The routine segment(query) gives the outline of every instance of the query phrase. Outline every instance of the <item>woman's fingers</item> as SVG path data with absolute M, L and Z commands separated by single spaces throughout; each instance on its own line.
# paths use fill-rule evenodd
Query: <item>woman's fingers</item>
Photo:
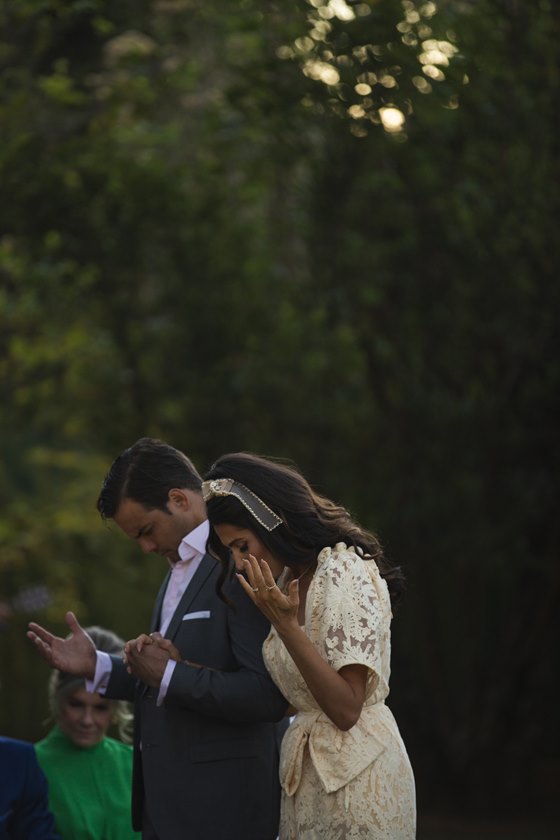
M 256 592 L 252 586 L 246 578 L 240 573 L 236 572 L 236 576 L 240 584 L 246 593 L 251 599 L 251 600 L 255 601 L 255 596 Z
M 253 555 L 249 554 L 244 560 L 245 569 L 247 573 L 247 577 L 252 586 L 256 586 L 256 580 L 260 573 L 260 570 L 256 559 Z
M 258 560 L 252 555 L 248 555 L 244 562 L 247 575 L 252 587 L 258 588 L 259 590 L 274 586 L 275 582 L 273 575 L 268 564 L 264 559 Z
M 271 621 L 274 625 L 281 616 L 297 613 L 299 602 L 298 583 L 296 579 L 290 584 L 287 595 L 279 589 L 277 585 L 269 565 L 264 559 L 258 560 L 252 555 L 248 555 L 244 560 L 245 576 L 238 573 L 237 576 L 244 590 L 251 599 Z
M 248 582 L 252 592 L 256 594 L 264 587 L 262 573 L 257 560 L 253 555 L 248 555 L 248 557 L 244 559 L 244 566 Z
M 260 564 L 260 568 L 264 585 L 265 586 L 265 590 L 269 592 L 276 588 L 276 582 L 268 564 L 264 559 L 261 559 Z
M 248 555 L 243 562 L 245 572 L 245 576 L 237 572 L 237 577 L 245 592 L 250 596 L 253 601 L 256 601 L 257 597 L 266 592 L 266 585 L 262 570 L 256 558 L 252 555 Z
M 260 598 L 265 599 L 275 598 L 282 595 L 277 585 L 269 565 L 264 559 L 258 560 L 252 555 L 249 555 L 244 562 L 248 582 L 252 593 Z

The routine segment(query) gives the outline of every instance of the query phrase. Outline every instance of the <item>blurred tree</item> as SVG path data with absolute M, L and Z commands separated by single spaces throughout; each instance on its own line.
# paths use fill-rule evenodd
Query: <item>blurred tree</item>
M 406 665 L 395 668 L 396 704 L 406 722 L 412 713 L 425 722 L 410 737 L 415 740 L 421 801 L 439 801 L 443 783 L 450 798 L 468 811 L 552 804 L 559 734 L 554 709 L 558 674 L 544 663 L 558 642 L 559 575 L 556 474 L 558 469 L 559 367 L 555 345 L 560 257 L 555 230 L 560 216 L 557 183 L 560 148 L 550 118 L 558 92 L 558 25 L 547 2 L 531 9 L 516 3 L 490 2 L 467 8 L 460 32 L 470 81 L 460 95 L 460 109 L 441 110 L 428 100 L 409 123 L 409 144 L 385 143 L 377 132 L 356 142 L 341 127 L 330 135 L 329 151 L 315 177 L 314 288 L 325 304 L 333 331 L 348 328 L 361 355 L 359 391 L 372 401 L 368 430 L 345 440 L 343 461 L 355 464 L 354 482 L 344 493 L 365 516 L 372 505 L 393 556 L 409 565 L 413 593 L 396 626 L 397 654 Z
M 417 769 L 421 805 L 486 810 L 502 807 L 552 807 L 546 790 L 557 773 L 556 674 L 546 665 L 545 644 L 558 645 L 558 529 L 555 523 L 559 367 L 554 344 L 558 295 L 558 140 L 550 119 L 558 93 L 558 24 L 548 0 L 529 5 L 509 0 L 255 2 L 168 0 L 136 2 L 22 0 L 1 6 L 0 167 L 5 199 L 0 206 L 0 542 L 3 600 L 10 605 L 34 582 L 52 595 L 43 615 L 61 630 L 64 609 L 75 608 L 84 622 L 107 623 L 127 638 L 144 628 L 163 568 L 101 527 L 93 503 L 113 455 L 142 434 L 156 434 L 187 450 L 202 469 L 220 452 L 241 447 L 295 459 L 321 490 L 340 499 L 385 538 L 391 558 L 407 567 L 412 591 L 395 625 L 393 693 L 391 697 Z M 0 728 L 22 737 L 39 737 L 45 674 L 34 668 L 18 610 L 0 639 L 2 679 L 10 689 L 0 708 Z

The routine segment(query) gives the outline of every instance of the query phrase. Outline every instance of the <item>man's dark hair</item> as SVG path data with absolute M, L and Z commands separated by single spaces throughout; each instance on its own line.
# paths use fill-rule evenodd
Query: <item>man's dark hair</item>
M 147 509 L 159 509 L 167 512 L 168 493 L 173 488 L 187 489 L 201 493 L 201 477 L 189 458 L 179 450 L 157 439 L 144 437 L 140 439 L 132 446 L 121 453 L 114 461 L 104 481 L 97 503 L 97 508 L 104 520 L 114 518 L 123 499 L 129 499 L 139 503 Z

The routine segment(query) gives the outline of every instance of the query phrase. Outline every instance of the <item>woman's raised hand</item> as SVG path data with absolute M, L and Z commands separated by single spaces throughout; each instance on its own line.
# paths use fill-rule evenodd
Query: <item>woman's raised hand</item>
M 257 560 L 253 555 L 249 555 L 244 561 L 246 578 L 237 572 L 237 577 L 241 585 L 247 594 L 263 613 L 280 634 L 295 624 L 297 627 L 297 616 L 299 604 L 298 583 L 297 579 L 290 582 L 285 593 L 280 590 L 275 581 L 269 566 L 265 559 Z

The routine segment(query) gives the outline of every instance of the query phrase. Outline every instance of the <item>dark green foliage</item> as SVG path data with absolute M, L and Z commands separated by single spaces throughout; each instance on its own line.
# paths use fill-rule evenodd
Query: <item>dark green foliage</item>
M 294 459 L 319 489 L 345 503 L 366 525 L 378 530 L 392 559 L 406 568 L 411 590 L 394 623 L 393 706 L 417 769 L 420 807 L 446 806 L 468 814 L 551 809 L 558 772 L 557 671 L 559 589 L 557 493 L 560 366 L 554 338 L 559 305 L 559 139 L 552 117 L 558 104 L 560 26 L 549 1 L 482 0 L 431 4 L 386 0 L 357 4 L 355 20 L 320 17 L 319 4 L 263 2 L 22 2 L 4 3 L 0 15 L 0 172 L 5 196 L 0 208 L 0 596 L 11 602 L 32 583 L 47 584 L 54 600 L 38 615 L 60 630 L 65 609 L 75 609 L 84 623 L 105 623 L 128 638 L 146 629 L 163 566 L 102 526 L 93 507 L 104 473 L 117 452 L 145 433 L 160 436 L 187 451 L 202 469 L 227 450 L 246 449 Z M 0 637 L 3 694 L 0 727 L 8 735 L 40 737 L 47 675 L 24 636 L 27 615 L 11 617 Z M 447 44 L 450 62 L 426 77 L 419 62 L 425 40 Z M 402 131 L 383 130 L 381 108 L 392 106 L 406 117 Z M 315 61 L 337 70 L 331 85 L 313 77 Z M 309 41 L 318 21 L 330 25 Z

